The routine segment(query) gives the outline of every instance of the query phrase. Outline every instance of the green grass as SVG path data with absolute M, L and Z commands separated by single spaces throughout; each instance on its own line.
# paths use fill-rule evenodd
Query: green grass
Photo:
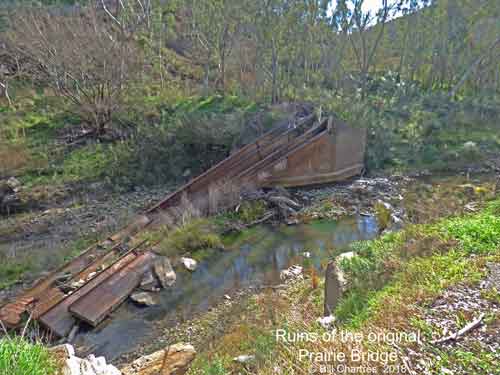
M 344 260 L 341 265 L 353 285 L 338 306 L 335 314 L 339 320 L 353 327 L 359 327 L 379 310 L 380 306 L 390 298 L 403 294 L 406 288 L 418 289 L 423 295 L 436 295 L 446 287 L 460 281 L 476 281 L 483 275 L 478 266 L 470 256 L 493 256 L 499 253 L 500 245 L 500 216 L 496 215 L 499 200 L 489 203 L 487 208 L 477 214 L 445 219 L 435 224 L 409 226 L 403 232 L 389 234 L 375 240 L 357 243 L 353 247 L 357 254 L 354 258 Z
M 206 250 L 223 248 L 223 244 L 221 238 L 213 230 L 213 226 L 208 219 L 194 219 L 184 224 L 169 232 L 165 237 L 156 247 L 159 251 L 165 255 L 176 255 L 191 254 L 195 255 L 199 252 L 200 257 L 206 256 Z
M 26 260 L 25 262 L 11 261 L 3 259 L 0 263 L 0 289 L 6 288 L 16 283 L 26 273 L 33 269 L 32 264 L 30 260 Z
M 38 343 L 33 344 L 20 337 L 9 338 L 5 337 L 0 339 L 0 375 L 51 375 L 56 374 L 57 366 L 55 360 L 51 357 L 49 352 L 42 344 Z

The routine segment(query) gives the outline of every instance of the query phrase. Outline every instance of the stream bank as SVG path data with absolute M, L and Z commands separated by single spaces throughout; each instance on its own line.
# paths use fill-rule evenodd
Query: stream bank
M 328 260 L 346 250 L 351 242 L 376 237 L 380 231 L 375 218 L 377 214 L 377 201 L 390 204 L 391 214 L 409 223 L 431 222 L 440 218 L 479 210 L 487 194 L 494 188 L 494 176 L 483 175 L 471 177 L 464 175 L 460 176 L 433 177 L 427 176 L 415 179 L 397 176 L 393 179 L 362 179 L 316 190 L 312 193 L 309 206 L 298 214 L 305 213 L 302 224 L 293 226 L 277 225 L 270 226 L 262 225 L 245 230 L 234 238 L 225 250 L 204 251 L 198 270 L 192 273 L 179 271 L 177 284 L 160 294 L 158 306 L 143 308 L 127 303 L 114 313 L 112 317 L 94 331 L 81 333 L 74 343 L 82 353 L 93 352 L 106 355 L 112 362 L 126 363 L 139 356 L 177 342 L 190 342 L 203 351 L 210 346 L 209 342 L 224 334 L 231 325 L 238 321 L 241 313 L 248 317 L 247 310 L 264 286 L 272 293 L 280 293 L 281 288 L 280 271 L 294 264 L 313 266 L 316 274 L 321 275 Z M 329 208 L 342 197 L 341 190 L 345 195 L 345 206 L 354 212 L 356 216 L 333 216 L 341 219 L 337 222 L 332 221 L 331 211 L 325 210 L 325 205 Z M 303 191 L 294 191 L 292 196 L 299 199 Z M 319 213 L 314 219 L 307 218 L 310 214 Z M 351 188 L 362 185 L 362 189 Z

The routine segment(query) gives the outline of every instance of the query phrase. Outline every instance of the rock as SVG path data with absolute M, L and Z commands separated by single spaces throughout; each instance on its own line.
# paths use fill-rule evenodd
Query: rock
M 298 265 L 294 265 L 286 269 L 281 271 L 280 274 L 280 279 L 284 281 L 287 280 L 292 280 L 300 278 L 304 278 L 303 277 L 302 273 L 304 268 Z
M 68 344 L 63 344 L 49 349 L 51 353 L 55 356 L 56 360 L 61 366 L 61 370 L 60 374 L 65 375 L 121 375 L 121 372 L 117 368 L 112 365 L 107 364 L 104 357 L 96 357 L 93 355 L 89 355 L 85 360 L 75 356 L 74 348 Z
M 182 256 L 180 260 L 184 267 L 190 271 L 195 271 L 197 267 L 197 261 L 191 258 L 183 257 Z
M 15 177 L 11 177 L 7 180 L 6 184 L 11 188 L 13 192 L 17 193 L 20 189 L 22 185 L 20 181 L 16 178 Z
M 140 358 L 136 360 L 129 365 L 121 369 L 123 375 L 181 375 L 186 373 L 189 368 L 189 366 L 196 356 L 196 352 L 193 346 L 189 344 L 178 343 L 174 345 L 170 346 L 165 349 Z
M 140 289 L 144 291 L 152 292 L 156 292 L 160 290 L 161 289 L 157 286 L 159 285 L 157 279 L 153 276 L 153 271 L 149 270 L 151 271 L 146 272 L 143 277 L 139 286 Z
M 224 299 L 228 300 L 229 302 L 231 299 L 231 297 L 230 296 L 226 294 L 225 296 L 224 294 Z
M 324 308 L 324 312 L 325 316 L 331 316 L 337 305 L 340 299 L 347 289 L 348 282 L 345 275 L 340 266 L 343 259 L 350 259 L 355 256 L 355 252 L 347 252 L 339 255 L 335 260 L 328 263 L 325 274 L 325 285 Z
M 306 251 L 302 253 L 302 256 L 305 258 L 311 258 L 311 256 L 312 256 L 310 252 Z
M 157 304 L 156 302 L 151 295 L 147 292 L 137 292 L 135 293 L 134 293 L 130 296 L 131 300 L 141 305 L 149 306 L 153 306 Z
M 59 345 L 49 348 L 49 352 L 58 359 L 60 360 L 64 360 L 72 356 L 75 356 L 75 351 L 72 345 L 66 344 L 61 344 L 63 345 Z
M 335 322 L 336 318 L 332 315 L 328 315 L 328 316 L 318 318 L 316 321 L 323 327 L 326 329 L 327 329 Z
M 477 150 L 478 146 L 476 142 L 470 141 L 466 142 L 463 145 L 464 150 L 469 151 L 473 151 Z
M 236 357 L 235 358 L 234 356 L 233 361 L 244 364 L 255 360 L 255 356 L 253 355 L 241 355 Z
M 154 263 L 153 268 L 154 273 L 160 282 L 161 286 L 164 288 L 171 287 L 176 281 L 176 274 L 174 271 L 168 258 L 164 257 L 161 257 Z M 196 263 L 193 267 L 196 268 Z

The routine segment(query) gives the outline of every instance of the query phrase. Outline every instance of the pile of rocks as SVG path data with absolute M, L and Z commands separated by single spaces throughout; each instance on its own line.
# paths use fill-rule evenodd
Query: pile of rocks
M 145 273 L 137 290 L 130 297 L 131 300 L 140 305 L 147 306 L 152 306 L 157 304 L 157 297 L 151 293 L 158 292 L 162 289 L 166 289 L 173 286 L 176 282 L 177 276 L 168 258 L 164 256 L 160 256 L 155 262 L 150 270 Z M 191 272 L 195 271 L 198 265 L 197 261 L 193 259 L 181 256 L 180 261 L 184 268 Z
M 76 357 L 74 347 L 68 344 L 63 344 L 50 349 L 51 352 L 56 359 L 61 368 L 60 375 L 122 375 L 121 371 L 114 366 L 106 363 L 105 357 L 96 357 L 92 354 L 85 358 Z
M 401 218 L 405 215 L 400 205 L 404 198 L 401 194 L 404 190 L 404 186 L 408 184 L 411 180 L 410 178 L 401 176 L 394 176 L 390 178 L 360 178 L 348 183 L 335 184 L 335 185 L 316 189 L 300 190 L 296 192 L 296 196 L 308 206 L 301 212 L 301 216 L 313 219 L 336 219 L 345 215 L 374 215 L 377 202 L 382 202 L 391 207 L 391 211 L 395 217 Z
M 80 358 L 75 355 L 74 348 L 68 344 L 60 345 L 49 349 L 59 365 L 61 375 L 181 375 L 187 372 L 189 366 L 196 356 L 196 352 L 193 346 L 188 344 L 179 343 L 138 359 L 120 370 L 111 364 L 107 364 L 105 357 L 97 357 L 90 355 L 85 358 Z

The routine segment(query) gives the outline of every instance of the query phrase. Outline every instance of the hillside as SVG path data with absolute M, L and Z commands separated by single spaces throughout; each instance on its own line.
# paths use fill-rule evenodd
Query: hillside
M 144 0 L 70 0 L 10 1 L 0 4 L 0 370 L 0 375 L 97 375 L 370 373 L 374 374 L 491 375 L 500 367 L 500 270 L 500 6 L 496 0 L 383 1 L 370 8 L 367 1 L 192 0 L 182 1 Z

